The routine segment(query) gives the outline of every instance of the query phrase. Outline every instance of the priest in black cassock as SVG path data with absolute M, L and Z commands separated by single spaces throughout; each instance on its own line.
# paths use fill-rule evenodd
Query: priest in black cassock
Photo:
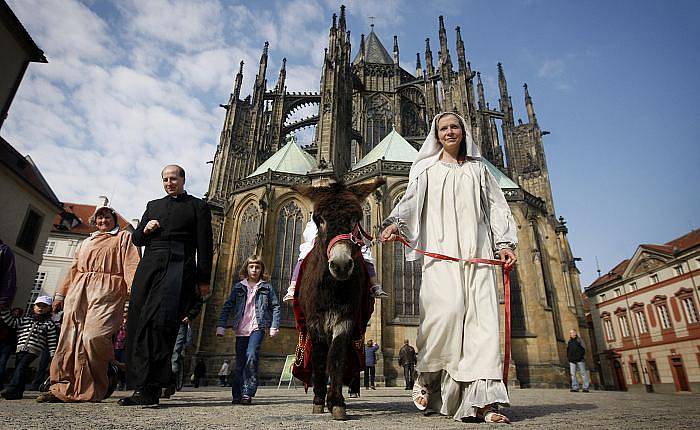
M 204 201 L 184 192 L 185 170 L 176 165 L 168 165 L 162 171 L 163 185 L 167 196 L 149 202 L 138 226 L 132 236 L 134 245 L 145 247 L 144 255 L 137 269 L 132 287 L 127 324 L 127 343 L 128 383 L 135 388 L 133 395 L 119 400 L 121 406 L 157 404 L 161 389 L 169 383 L 171 376 L 171 356 L 180 323 L 198 299 L 209 295 L 213 246 L 210 210 Z

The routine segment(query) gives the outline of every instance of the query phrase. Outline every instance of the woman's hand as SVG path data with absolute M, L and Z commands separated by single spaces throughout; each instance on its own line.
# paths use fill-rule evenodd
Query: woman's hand
M 380 241 L 383 242 L 388 242 L 395 241 L 399 238 L 398 231 L 399 233 L 398 227 L 394 224 L 392 224 L 383 230 L 380 236 Z
M 499 251 L 499 259 L 504 262 L 505 262 L 505 268 L 509 268 L 513 266 L 516 262 L 517 258 L 514 252 L 509 248 L 504 248 L 500 250 Z
M 63 299 L 54 299 L 52 306 L 52 309 L 53 313 L 56 313 L 63 309 L 64 301 Z

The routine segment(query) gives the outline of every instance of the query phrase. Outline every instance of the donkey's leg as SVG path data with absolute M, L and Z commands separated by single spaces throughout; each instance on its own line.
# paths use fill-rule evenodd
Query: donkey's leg
M 313 349 L 312 347 L 313 385 L 314 398 L 313 401 L 313 413 L 323 413 L 327 391 L 327 373 L 326 369 L 327 365 L 328 345 L 326 340 L 319 336 L 319 337 L 312 338 Z
M 342 380 L 345 368 L 347 353 L 349 347 L 351 343 L 351 334 L 353 325 L 351 320 L 344 320 L 337 323 L 333 329 L 333 338 L 328 353 L 328 369 L 331 381 L 330 391 L 328 395 L 328 402 L 332 410 L 333 418 L 337 420 L 347 420 L 346 410 L 346 406 L 342 392 L 343 384 Z

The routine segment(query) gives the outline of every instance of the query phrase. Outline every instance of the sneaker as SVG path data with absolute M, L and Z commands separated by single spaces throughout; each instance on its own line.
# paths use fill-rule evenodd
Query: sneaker
M 244 395 L 241 400 L 241 404 L 246 405 L 251 405 L 252 403 L 252 398 Z
M 388 295 L 384 290 L 383 290 L 381 284 L 377 284 L 370 287 L 370 294 L 373 298 L 377 298 L 381 299 L 389 296 Z
M 0 393 L 0 396 L 6 400 L 19 400 L 23 398 L 23 395 L 5 390 Z
M 570 389 L 570 392 L 578 392 L 578 390 L 576 389 Z
M 587 389 L 583 389 L 582 392 L 585 393 L 589 393 L 589 390 Z
M 286 302 L 291 301 L 295 298 L 294 297 L 293 293 L 288 293 L 283 297 L 283 301 Z

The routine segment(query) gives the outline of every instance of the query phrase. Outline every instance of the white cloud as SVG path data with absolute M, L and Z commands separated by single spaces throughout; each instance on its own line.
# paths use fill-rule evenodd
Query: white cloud
M 189 52 L 214 47 L 223 39 L 224 22 L 221 18 L 223 11 L 219 2 L 214 0 L 200 0 L 195 2 L 186 0 L 150 0 L 146 1 L 130 0 L 121 5 L 122 13 L 127 17 L 128 27 L 137 37 L 145 37 L 169 44 L 179 49 Z

